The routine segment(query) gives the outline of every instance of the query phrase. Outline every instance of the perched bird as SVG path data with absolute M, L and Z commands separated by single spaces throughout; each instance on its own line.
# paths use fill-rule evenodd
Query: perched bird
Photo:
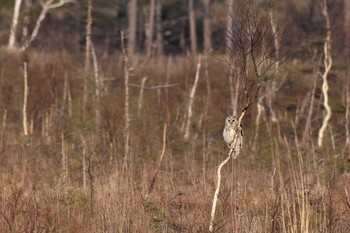
M 238 156 L 243 145 L 243 130 L 242 125 L 238 126 L 238 119 L 234 116 L 232 115 L 225 118 L 225 127 L 223 131 L 223 136 L 225 141 L 230 149 L 234 149 L 232 155 L 234 159 Z M 238 133 L 236 144 L 234 146 L 233 143 L 234 139 L 237 133 Z

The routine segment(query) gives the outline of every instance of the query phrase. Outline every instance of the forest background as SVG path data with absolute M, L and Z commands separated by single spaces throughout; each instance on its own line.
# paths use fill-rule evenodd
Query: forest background
M 212 203 L 217 180 L 217 167 L 229 151 L 222 138 L 225 117 L 233 112 L 237 115 L 246 110 L 242 123 L 244 127 L 244 146 L 238 158 L 224 167 L 213 232 L 350 232 L 350 218 L 349 174 L 350 168 L 350 88 L 348 67 L 350 52 L 350 0 L 287 0 L 281 1 L 217 0 L 89 0 L 83 1 L 59 0 L 1 0 L 0 5 L 0 141 L 0 232 L 206 232 L 209 228 Z M 252 37 L 259 34 L 258 47 L 249 55 L 258 55 L 263 62 L 259 68 L 251 61 L 234 60 L 239 56 L 237 39 L 249 40 L 237 33 L 246 26 L 239 18 L 248 19 Z M 254 102 L 245 110 L 247 93 Z

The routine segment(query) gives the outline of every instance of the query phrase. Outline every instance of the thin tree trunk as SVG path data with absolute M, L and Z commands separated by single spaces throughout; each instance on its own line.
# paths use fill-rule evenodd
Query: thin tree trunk
M 198 60 L 196 73 L 195 80 L 190 93 L 189 100 L 187 116 L 187 119 L 185 129 L 184 139 L 187 140 L 189 139 L 190 133 L 190 127 L 192 116 L 192 110 L 194 99 L 195 93 L 196 91 L 199 78 L 199 75 L 201 63 L 201 55 L 199 55 L 199 59 Z
M 85 50 L 85 56 L 84 79 L 83 100 L 83 107 L 82 105 L 83 111 L 83 118 L 86 119 L 88 101 L 88 97 L 89 95 L 88 90 L 88 86 L 90 74 L 91 58 L 91 43 L 92 23 L 92 0 L 88 0 L 87 13 L 86 34 L 85 41 L 86 39 Z
M 346 92 L 346 98 L 345 96 L 346 102 L 346 111 L 345 115 L 346 123 L 345 129 L 346 133 L 346 142 L 345 144 L 346 146 L 349 150 L 348 152 L 350 156 L 350 132 L 349 126 L 350 120 L 350 96 L 349 85 L 347 85 Z
M 74 1 L 72 0 L 60 0 L 57 2 L 56 2 L 53 0 L 47 0 L 46 2 L 42 4 L 42 10 L 37 20 L 33 30 L 30 37 L 26 40 L 22 47 L 22 50 L 26 50 L 34 39 L 35 39 L 39 31 L 39 29 L 43 20 L 45 19 L 47 12 L 51 9 L 57 8 L 62 6 L 67 3 L 72 2 Z
M 211 34 L 212 32 L 210 20 L 210 9 L 209 0 L 203 0 L 204 6 L 204 18 L 203 22 L 204 28 L 204 36 L 203 34 L 204 40 L 204 49 L 206 52 L 210 52 L 212 49 L 212 45 Z
M 226 39 L 225 37 L 226 43 L 226 54 L 229 58 L 230 57 L 233 51 L 233 43 L 231 34 L 233 33 L 233 8 L 234 0 L 226 0 L 226 4 L 228 8 L 227 20 L 226 25 Z
M 344 37 L 345 45 L 346 57 L 349 58 L 350 58 L 350 1 L 348 0 L 344 0 L 344 31 L 345 39 Z
M 216 187 L 213 199 L 212 207 L 211 212 L 209 226 L 209 232 L 213 232 L 214 230 L 214 224 L 216 209 L 218 198 L 220 192 L 221 182 L 221 171 L 223 167 L 231 158 L 235 148 L 238 141 L 238 134 L 236 134 L 234 138 L 232 143 L 232 147 L 231 147 L 227 157 L 224 161 L 221 162 L 217 170 L 217 180 Z M 243 111 L 240 116 L 238 121 L 238 125 L 241 125 L 241 123 L 246 111 Z
M 237 79 L 235 79 L 235 70 L 233 69 L 233 65 L 232 63 L 230 67 L 229 78 L 230 91 L 231 107 L 233 115 L 236 115 L 237 113 L 238 98 L 239 84 L 239 80 Z
M 19 15 L 21 5 L 22 1 L 23 0 L 16 0 L 15 3 L 13 16 L 12 23 L 10 31 L 9 41 L 8 44 L 8 48 L 12 48 L 15 47 L 16 41 L 16 37 L 17 27 Z
M 150 7 L 149 18 L 148 25 L 147 42 L 147 56 L 150 57 L 152 56 L 153 44 L 154 28 L 154 24 L 155 6 L 155 0 L 150 0 Z
M 323 7 L 322 11 L 324 16 L 326 20 L 326 28 L 327 34 L 325 40 L 326 38 L 324 45 L 324 64 L 325 70 L 323 74 L 322 75 L 323 83 L 322 87 L 323 97 L 323 104 L 326 111 L 326 114 L 323 120 L 323 122 L 318 135 L 318 146 L 322 147 L 323 141 L 324 133 L 330 120 L 332 112 L 328 101 L 328 92 L 329 88 L 328 81 L 328 75 L 330 70 L 332 66 L 331 47 L 331 37 L 330 18 L 329 11 L 327 5 L 327 0 L 323 0 Z
M 83 189 L 84 193 L 87 193 L 87 173 L 88 169 L 87 171 L 86 156 L 86 148 L 87 150 L 86 142 L 83 136 L 81 134 L 80 137 L 82 141 L 83 146 L 82 153 L 82 164 L 83 170 L 82 168 L 83 176 Z
M 62 132 L 61 137 L 61 145 L 62 163 L 62 173 L 60 183 L 61 181 L 61 187 L 65 186 L 67 184 L 69 175 L 68 164 L 68 159 L 66 151 L 66 147 L 64 139 L 64 135 Z
M 128 56 L 125 50 L 124 41 L 124 35 L 122 31 L 121 33 L 122 51 L 123 55 L 124 71 L 124 77 L 125 97 L 125 101 L 124 106 L 125 116 L 124 135 L 124 140 L 125 154 L 124 158 L 127 162 L 129 158 L 129 148 L 130 150 L 129 143 L 129 129 L 130 123 L 129 104 L 129 75 L 128 60 Z
M 96 124 L 98 128 L 100 125 L 100 97 L 101 83 L 99 75 L 98 64 L 96 53 L 92 42 L 91 45 L 91 52 L 92 56 L 94 73 L 95 91 L 95 112 Z
M 193 0 L 188 0 L 189 6 L 188 4 L 189 19 L 190 29 L 191 47 L 191 51 L 193 55 L 197 54 L 197 45 L 196 28 L 196 21 L 194 9 L 193 4 Z
M 23 129 L 24 135 L 28 135 L 28 127 L 27 110 L 28 92 L 29 92 L 28 81 L 28 69 L 27 67 L 28 65 L 26 60 L 24 63 L 23 71 L 24 69 L 24 93 L 23 110 L 22 108 L 23 116 Z
M 255 126 L 255 131 L 253 144 L 253 148 L 254 150 L 258 149 L 256 148 L 258 140 L 259 135 L 260 121 L 262 113 L 265 111 L 265 106 L 264 108 L 263 102 L 262 104 L 264 98 L 262 97 L 260 97 L 257 102 L 257 112 Z
M 273 35 L 274 35 L 274 43 L 276 60 L 275 65 L 276 69 L 276 73 L 278 72 L 280 64 L 279 65 L 280 58 L 279 53 L 280 43 L 278 39 L 277 28 L 273 11 L 271 11 L 270 14 L 270 23 Z M 270 92 L 267 97 L 267 102 L 269 110 L 270 116 L 272 122 L 276 122 L 277 120 L 277 118 L 274 110 L 272 104 L 275 97 L 276 86 L 276 82 L 274 78 L 271 83 L 269 92 Z
M 157 55 L 159 55 L 163 54 L 163 50 L 164 50 L 163 46 L 163 42 L 162 25 L 162 17 L 161 19 L 162 13 L 162 7 L 161 0 L 157 0 L 156 13 L 156 27 L 157 31 L 156 48 Z
M 145 82 L 147 81 L 148 77 L 146 76 L 147 77 L 143 77 L 141 83 L 139 98 L 138 102 L 138 106 L 137 113 L 139 117 L 141 114 L 141 112 L 143 104 L 143 95 Z
M 133 56 L 136 50 L 136 37 L 137 19 L 137 0 L 129 0 L 128 7 L 128 16 L 129 20 L 128 31 L 128 52 L 129 56 Z
M 206 55 L 204 58 L 205 75 L 206 81 L 206 97 L 204 110 L 203 114 L 205 118 L 206 117 L 208 116 L 208 111 L 210 104 L 211 97 L 211 93 L 210 78 L 208 68 L 208 60 Z
M 315 79 L 313 87 L 311 94 L 309 109 L 308 116 L 306 121 L 304 130 L 302 138 L 302 140 L 305 144 L 306 142 L 307 137 L 311 132 L 310 133 L 311 125 L 313 110 L 314 106 L 315 94 L 317 83 L 317 77 L 315 77 Z M 317 71 L 318 73 L 318 68 Z

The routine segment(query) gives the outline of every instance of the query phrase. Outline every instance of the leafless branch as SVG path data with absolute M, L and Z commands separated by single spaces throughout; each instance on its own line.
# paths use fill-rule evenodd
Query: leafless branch
M 22 46 L 22 50 L 26 50 L 34 39 L 35 39 L 39 31 L 39 29 L 43 20 L 44 20 L 49 10 L 60 7 L 67 3 L 72 3 L 76 1 L 72 0 L 58 0 L 60 1 L 52 0 L 47 0 L 46 2 L 42 3 L 42 9 L 40 14 L 37 20 L 34 28 L 31 35 L 30 36 L 24 43 Z

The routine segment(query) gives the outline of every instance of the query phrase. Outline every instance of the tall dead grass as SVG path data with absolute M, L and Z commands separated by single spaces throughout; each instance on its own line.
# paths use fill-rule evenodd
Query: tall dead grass
M 0 232 L 206 232 L 209 223 L 211 202 L 215 187 L 217 166 L 227 153 L 221 134 L 225 117 L 229 112 L 230 101 L 228 83 L 228 69 L 220 62 L 208 56 L 208 71 L 210 79 L 210 101 L 207 113 L 202 122 L 197 122 L 204 111 L 208 93 L 203 71 L 199 80 L 191 125 L 191 137 L 189 142 L 184 141 L 181 129 L 184 122 L 189 90 L 195 77 L 196 60 L 191 57 L 161 57 L 146 61 L 139 57 L 133 59 L 134 70 L 130 78 L 130 83 L 140 85 L 145 76 L 149 77 L 145 86 L 143 107 L 139 116 L 137 112 L 139 89 L 135 86 L 130 86 L 130 110 L 131 114 L 130 137 L 130 166 L 123 170 L 123 78 L 121 57 L 115 55 L 99 62 L 104 82 L 101 98 L 101 125 L 97 127 L 94 120 L 94 104 L 89 105 L 88 118 L 84 121 L 80 109 L 83 91 L 83 67 L 73 55 L 63 52 L 55 54 L 30 54 L 28 66 L 29 89 L 28 114 L 33 126 L 32 135 L 25 137 L 21 135 L 21 103 L 23 92 L 20 57 L 4 53 L 0 54 L 0 111 L 7 111 L 7 120 L 1 131 L 0 200 Z M 275 124 L 268 121 L 260 127 L 256 150 L 252 149 L 254 134 L 255 110 L 248 111 L 245 123 L 246 143 L 240 157 L 224 169 L 214 229 L 217 232 L 350 232 L 349 166 L 348 155 L 342 153 L 344 132 L 340 126 L 344 121 L 344 112 L 336 112 L 334 122 L 336 150 L 332 149 L 330 137 L 326 138 L 328 144 L 321 150 L 314 146 L 315 139 L 305 142 L 300 142 L 303 120 L 294 125 L 295 116 L 301 99 L 311 88 L 313 82 L 302 84 L 290 68 L 287 74 L 288 78 L 277 94 L 276 109 L 279 121 Z M 68 116 L 67 105 L 63 97 L 65 76 L 68 77 L 72 101 L 72 117 Z M 158 166 L 159 156 L 163 149 L 163 124 L 167 124 L 164 153 L 153 189 L 149 192 L 150 185 Z M 62 143 L 65 143 L 65 153 L 68 160 L 68 180 L 62 180 Z M 320 124 L 320 119 L 315 117 L 312 126 L 314 131 Z M 164 84 L 168 81 L 174 87 L 151 89 Z M 83 188 L 84 172 L 87 189 Z M 89 88 L 93 96 L 93 81 Z

